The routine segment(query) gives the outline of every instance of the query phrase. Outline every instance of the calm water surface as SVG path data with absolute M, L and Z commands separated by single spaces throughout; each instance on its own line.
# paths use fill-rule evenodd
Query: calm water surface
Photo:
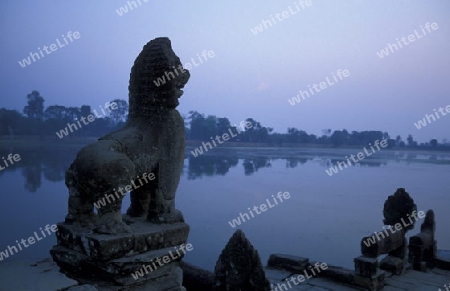
M 359 149 L 338 150 L 330 149 L 292 149 L 216 148 L 197 158 L 187 153 L 176 202 L 191 230 L 188 241 L 195 249 L 186 255 L 185 260 L 201 267 L 212 270 L 221 251 L 235 230 L 228 223 L 243 213 L 249 213 L 248 209 L 265 203 L 279 192 L 289 192 L 291 198 L 254 216 L 239 226 L 259 252 L 264 265 L 271 253 L 286 253 L 324 261 L 330 264 L 353 268 L 353 258 L 360 255 L 360 238 L 382 228 L 382 213 L 384 201 L 400 187 L 406 188 L 415 201 L 419 210 L 434 209 L 436 216 L 437 231 L 436 236 L 439 249 L 450 249 L 450 181 L 450 153 L 409 152 L 405 153 L 385 150 L 365 159 L 360 165 L 348 168 L 330 177 L 324 171 L 346 155 L 358 153 Z M 15 240 L 26 239 L 41 227 L 63 221 L 67 211 L 67 189 L 64 183 L 64 172 L 76 156 L 77 149 L 69 150 L 42 148 L 41 149 L 19 150 L 12 149 L 0 151 L 0 157 L 11 153 L 19 153 L 22 158 L 20 162 L 0 172 L 0 217 L 1 221 L 0 252 L 15 244 Z M 36 260 L 49 257 L 48 251 L 57 242 L 53 234 L 3 261 L 27 259 Z M 123 202 L 123 212 L 129 206 L 129 196 Z M 420 225 L 415 227 L 408 235 L 417 233 Z

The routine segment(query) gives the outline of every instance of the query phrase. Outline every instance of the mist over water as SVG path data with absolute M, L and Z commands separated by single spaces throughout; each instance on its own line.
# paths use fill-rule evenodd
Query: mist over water
M 185 256 L 186 261 L 207 269 L 212 270 L 221 251 L 235 230 L 241 228 L 259 252 L 264 264 L 271 253 L 285 253 L 325 261 L 329 264 L 353 268 L 353 258 L 360 255 L 360 244 L 362 237 L 382 230 L 382 213 L 384 201 L 399 188 L 405 187 L 416 203 L 419 211 L 434 210 L 436 215 L 436 237 L 439 249 L 450 249 L 450 235 L 447 231 L 450 219 L 448 208 L 448 177 L 450 173 L 450 153 L 409 152 L 384 151 L 367 158 L 358 165 L 350 167 L 330 177 L 325 171 L 336 161 L 341 160 L 355 150 L 296 149 L 217 148 L 205 154 L 197 157 L 187 154 L 176 201 L 177 208 L 181 210 L 191 229 L 188 240 L 195 248 Z M 18 163 L 0 172 L 0 186 L 3 190 L 0 199 L 0 218 L 7 222 L 3 234 L 0 238 L 0 252 L 17 240 L 26 239 L 41 227 L 63 221 L 67 211 L 68 190 L 64 184 L 64 173 L 78 150 L 74 149 L 43 149 L 22 151 L 23 163 Z M 279 192 L 289 192 L 291 198 L 233 228 L 229 225 L 230 221 L 254 206 L 260 206 Z M 49 250 L 56 242 L 56 238 L 51 236 L 6 259 L 11 260 L 30 259 L 35 260 L 49 257 Z M 408 236 L 416 234 L 423 221 L 419 220 L 414 230 L 408 231 Z M 123 201 L 123 213 L 127 209 L 130 202 L 128 194 Z

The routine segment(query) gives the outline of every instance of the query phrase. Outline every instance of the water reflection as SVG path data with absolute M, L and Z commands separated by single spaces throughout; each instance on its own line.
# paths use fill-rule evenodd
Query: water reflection
M 296 168 L 297 166 L 305 164 L 308 160 L 312 160 L 312 158 L 286 158 L 286 168 Z
M 386 163 L 388 162 L 372 161 L 359 161 L 361 162 L 357 162 L 359 163 L 361 167 L 380 167 L 388 164 Z
M 253 158 L 245 158 L 243 162 L 244 171 L 246 176 L 250 175 L 256 172 L 260 169 L 263 168 L 270 167 L 272 166 L 269 158 L 263 157 L 255 157 Z
M 188 164 L 187 178 L 190 180 L 194 180 L 200 178 L 204 176 L 212 176 L 219 175 L 223 176 L 226 175 L 231 167 L 234 167 L 238 164 L 239 160 L 237 156 L 226 156 L 220 155 L 216 156 L 210 155 L 201 155 L 196 157 L 190 156 L 187 158 Z M 185 163 L 186 165 L 186 158 Z
M 1 171 L 0 172 L 0 177 L 3 176 L 6 172 L 19 170 L 24 178 L 24 189 L 30 192 L 36 192 L 42 184 L 42 175 L 46 180 L 55 182 L 64 180 L 65 172 L 75 157 L 79 149 L 51 147 L 45 147 L 47 148 L 11 149 L 0 149 L 0 157 L 4 157 L 11 153 L 12 154 L 20 154 L 21 160 Z
M 212 154 L 208 153 L 195 157 L 186 153 L 185 164 L 182 175 L 187 175 L 187 179 L 192 180 L 215 176 L 225 176 L 232 167 L 239 167 L 241 161 L 245 176 L 253 175 L 261 169 L 271 167 L 273 162 L 280 159 L 285 161 L 286 168 L 295 168 L 304 165 L 309 162 L 314 162 L 325 168 L 331 167 L 342 161 L 345 155 L 338 150 L 329 149 L 320 151 L 302 151 L 301 149 L 272 151 L 263 152 L 265 150 L 247 148 L 238 150 L 224 148 Z M 75 157 L 81 146 L 79 147 L 37 147 L 26 149 L 0 148 L 0 158 L 5 157 L 10 153 L 14 154 L 19 153 L 21 157 L 20 161 L 0 171 L 0 178 L 7 172 L 19 170 L 24 178 L 24 189 L 30 192 L 35 192 L 41 187 L 42 178 L 53 182 L 64 181 L 65 172 Z M 450 164 L 450 154 L 442 153 L 434 153 L 396 152 L 392 151 L 359 161 L 359 167 L 382 167 L 392 162 L 409 164 L 413 162 L 430 162 L 438 164 Z
M 39 164 L 37 167 L 36 165 L 32 165 L 30 166 L 22 169 L 22 175 L 23 175 L 25 179 L 25 183 L 24 187 L 27 191 L 32 192 L 36 192 L 36 191 L 41 185 L 41 174 L 42 170 Z

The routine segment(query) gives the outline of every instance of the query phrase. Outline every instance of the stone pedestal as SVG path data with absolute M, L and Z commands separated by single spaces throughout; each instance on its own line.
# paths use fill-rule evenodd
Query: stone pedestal
M 437 243 L 435 239 L 435 218 L 433 210 L 428 210 L 426 214 L 425 219 L 421 226 L 421 232 L 411 237 L 409 241 L 409 260 L 412 265 L 414 270 L 422 271 L 424 272 L 431 268 L 435 266 L 435 261 L 437 254 Z
M 404 244 L 396 249 L 390 251 L 386 257 L 381 261 L 380 266 L 381 270 L 389 271 L 397 275 L 401 275 L 405 273 L 408 263 L 408 246 L 406 237 L 404 237 Z
M 382 290 L 384 287 L 384 281 L 385 275 L 384 271 L 378 270 L 376 274 L 372 276 L 362 276 L 355 274 L 354 279 L 354 284 L 358 286 L 360 286 L 372 291 Z
M 142 218 L 134 218 L 124 217 L 122 221 L 125 221 L 133 232 L 124 234 L 110 235 L 98 234 L 89 229 L 63 223 L 58 224 L 57 240 L 58 244 L 50 251 L 54 260 L 65 274 L 82 282 L 94 285 L 100 290 L 129 291 L 146 290 L 184 290 L 182 286 L 182 272 L 179 266 L 180 261 L 186 252 L 185 244 L 189 233 L 189 226 L 183 222 L 168 224 L 153 224 Z
M 364 256 L 361 256 L 354 259 L 355 267 L 355 274 L 353 278 L 354 284 L 374 291 L 377 290 L 381 290 L 384 286 L 384 272 L 379 269 L 379 264 L 378 259 Z

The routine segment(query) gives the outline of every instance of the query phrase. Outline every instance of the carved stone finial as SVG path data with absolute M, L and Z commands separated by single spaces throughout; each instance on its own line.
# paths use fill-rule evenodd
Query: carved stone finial
M 417 207 L 410 195 L 406 192 L 404 188 L 398 188 L 394 195 L 390 195 L 385 202 L 383 211 L 384 219 L 383 221 L 385 225 L 389 225 L 393 226 L 397 223 L 401 223 L 403 218 L 405 221 L 407 217 L 413 213 L 413 211 L 417 211 Z M 405 227 L 405 232 L 414 228 L 414 220 L 413 223 Z
M 434 237 L 436 225 L 435 224 L 435 216 L 434 211 L 430 209 L 430 210 L 427 211 L 425 216 L 424 221 L 421 226 L 421 232 L 427 232 L 431 234 Z
M 241 290 L 252 291 L 270 291 L 270 282 L 266 279 L 265 275 L 258 252 L 253 247 L 241 230 L 237 230 L 231 238 L 222 252 L 216 264 L 214 273 L 213 286 L 213 291 L 237 291 Z
M 409 259 L 412 264 L 413 270 L 426 271 L 430 267 L 434 267 L 436 263 L 437 249 L 437 243 L 435 239 L 435 216 L 433 210 L 427 210 L 424 221 L 421 225 L 421 232 L 411 237 L 409 241 Z

